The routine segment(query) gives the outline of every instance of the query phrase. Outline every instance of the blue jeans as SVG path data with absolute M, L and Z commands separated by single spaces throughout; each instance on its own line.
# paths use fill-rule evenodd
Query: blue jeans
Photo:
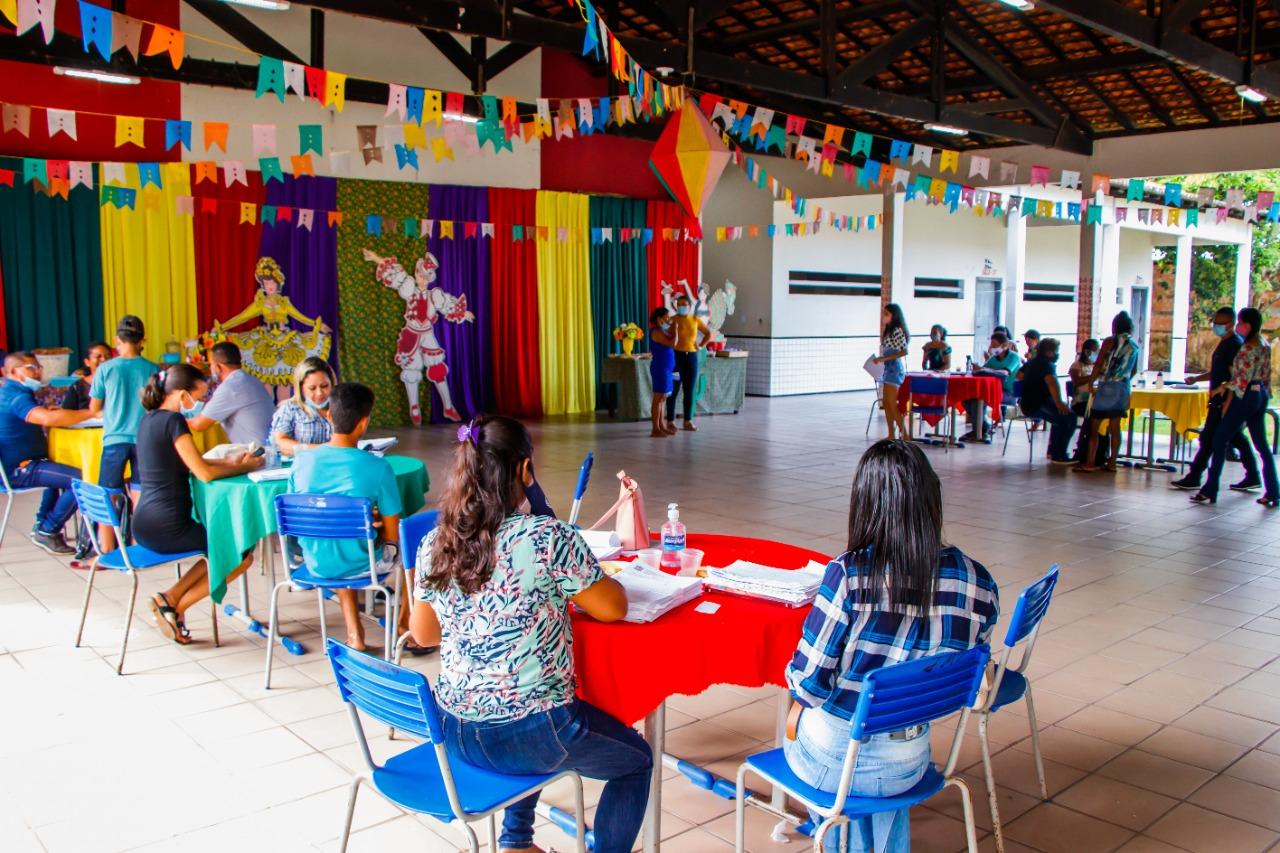
M 1074 411 L 1069 410 L 1065 413 L 1060 412 L 1054 403 L 1046 403 L 1039 410 L 1028 415 L 1042 420 L 1050 424 L 1049 445 L 1049 451 L 1052 459 L 1062 461 L 1070 458 L 1068 447 L 1077 425 L 1077 416 Z
M 694 412 L 694 396 L 696 391 L 699 371 L 698 362 L 699 352 L 685 352 L 675 351 L 674 356 L 675 370 L 679 377 L 674 381 L 666 403 L 666 414 L 668 422 L 673 422 L 675 418 L 676 399 L 683 387 L 682 409 L 685 422 L 693 420 Z
M 929 731 L 927 725 L 921 734 L 909 740 L 891 740 L 888 735 L 874 736 L 860 746 L 849 792 L 851 796 L 892 796 L 908 790 L 918 783 L 928 768 L 931 758 Z M 789 768 L 806 783 L 823 791 L 835 792 L 838 788 L 849 742 L 850 723 L 818 710 L 808 709 L 801 714 L 795 740 L 784 740 L 783 749 Z M 848 853 L 910 853 L 909 809 L 883 812 L 847 825 L 850 835 Z M 825 835 L 824 850 L 833 853 L 839 850 L 840 831 L 832 830 Z M 823 818 L 811 812 L 816 825 Z
M 1265 416 L 1270 396 L 1252 386 L 1242 397 L 1237 398 L 1233 396 L 1213 439 L 1213 454 L 1205 484 L 1200 488 L 1200 493 L 1213 498 L 1217 497 L 1219 480 L 1226 458 L 1227 448 L 1234 438 L 1247 428 L 1257 454 L 1265 488 L 1264 497 L 1271 499 L 1280 499 L 1280 486 L 1277 482 L 1277 471 L 1274 458 L 1269 447 L 1265 430 Z M 1219 406 L 1216 400 L 1212 405 Z
M 9 481 L 14 489 L 46 487 L 35 519 L 37 530 L 47 534 L 61 532 L 68 519 L 73 515 L 77 507 L 76 499 L 71 489 L 71 480 L 81 478 L 81 472 L 75 468 L 46 460 L 32 461 L 9 472 Z
M 474 765 L 508 774 L 547 774 L 573 769 L 585 776 L 606 781 L 594 819 L 595 853 L 630 853 L 645 817 L 653 758 L 649 746 L 636 731 L 589 704 L 576 699 L 568 704 L 513 721 L 471 722 L 442 713 L 445 741 L 451 752 Z M 506 808 L 498 846 L 517 849 L 532 846 L 535 808 L 540 796 L 536 793 Z

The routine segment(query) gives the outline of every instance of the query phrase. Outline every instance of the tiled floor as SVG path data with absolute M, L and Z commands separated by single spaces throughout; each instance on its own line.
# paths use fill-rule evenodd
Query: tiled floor
M 948 538 L 993 570 L 1008 610 L 1021 587 L 1056 560 L 1064 573 L 1032 666 L 1052 802 L 1038 803 L 1026 718 L 1016 705 L 995 716 L 991 731 L 1008 851 L 1262 851 L 1280 848 L 1280 516 L 1228 492 L 1216 508 L 1191 507 L 1162 474 L 1131 472 L 1086 477 L 1026 462 L 1025 438 L 1016 435 L 1007 457 L 988 447 L 928 452 L 944 482 Z M 31 497 L 22 497 L 0 555 L 0 844 L 3 851 L 333 850 L 350 772 L 361 761 L 316 642 L 316 612 L 310 596 L 287 596 L 286 626 L 313 650 L 303 658 L 279 657 L 274 690 L 261 690 L 262 641 L 222 619 L 223 647 L 212 648 L 205 616 L 190 619 L 199 643 L 183 649 L 163 641 L 143 611 L 136 619 L 125 678 L 113 674 L 126 586 L 121 577 L 101 577 L 81 650 L 70 647 L 85 577 L 34 549 L 22 534 L 31 516 Z M 612 472 L 623 467 L 640 479 L 652 514 L 674 499 L 693 531 L 762 535 L 835 553 L 841 549 L 850 475 L 865 445 L 866 394 L 749 401 L 743 415 L 702 419 L 702 433 L 655 441 L 643 425 L 563 421 L 536 425 L 538 472 L 554 502 L 565 507 L 582 453 L 596 451 L 595 479 L 584 518 L 612 502 Z M 668 747 L 729 776 L 743 754 L 763 748 L 774 720 L 774 692 L 721 686 L 701 696 L 670 700 Z M 664 851 L 711 853 L 731 849 L 732 805 L 673 777 L 665 784 Z M 459 848 L 451 830 L 408 816 L 366 792 L 358 806 L 352 850 L 443 851 Z M 914 850 L 951 852 L 964 847 L 958 794 L 950 790 L 912 813 Z M 452 431 L 434 427 L 408 436 L 400 449 L 425 456 L 439 491 Z M 973 785 L 984 850 L 991 850 L 976 735 L 967 741 L 960 762 Z M 751 815 L 748 848 L 754 852 L 804 849 L 769 842 L 771 819 Z M 373 730 L 372 743 L 379 757 L 404 747 Z M 261 614 L 268 582 L 253 570 L 254 609 Z M 558 832 L 544 826 L 539 841 L 569 849 Z M 169 583 L 166 573 L 144 578 L 143 593 Z

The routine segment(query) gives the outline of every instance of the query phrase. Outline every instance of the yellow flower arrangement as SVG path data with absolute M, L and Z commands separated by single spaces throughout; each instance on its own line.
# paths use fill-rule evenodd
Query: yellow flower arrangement
M 613 330 L 613 336 L 616 340 L 621 341 L 629 340 L 632 341 L 643 339 L 645 336 L 643 330 L 637 324 L 628 322 L 621 325 Z

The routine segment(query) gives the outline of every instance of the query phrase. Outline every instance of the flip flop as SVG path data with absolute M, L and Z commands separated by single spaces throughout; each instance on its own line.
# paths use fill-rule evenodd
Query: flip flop
M 175 610 L 169 603 L 163 593 L 158 593 L 148 601 L 158 630 L 169 639 L 178 644 L 184 645 L 190 642 L 189 634 L 178 618 Z

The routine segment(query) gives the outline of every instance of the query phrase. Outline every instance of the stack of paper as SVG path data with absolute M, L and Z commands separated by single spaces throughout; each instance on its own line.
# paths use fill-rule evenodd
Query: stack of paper
M 91 418 L 69 426 L 70 429 L 81 429 L 104 428 L 104 422 L 101 417 L 97 417 L 95 418 Z
M 360 440 L 357 445 L 359 449 L 369 451 L 379 455 L 383 454 L 392 447 L 398 444 L 398 439 L 393 436 L 380 438 L 366 439 Z
M 611 530 L 578 530 L 580 534 L 598 561 L 605 561 L 613 559 L 623 552 L 620 541 L 616 533 Z
M 680 577 L 669 575 L 635 562 L 613 576 L 626 590 L 628 601 L 628 611 L 625 621 L 640 623 L 652 622 L 664 614 L 698 597 L 702 590 L 702 580 L 695 577 Z
M 279 467 L 277 468 L 271 468 L 261 469 L 249 472 L 247 476 L 249 480 L 256 483 L 260 482 L 284 480 L 288 479 L 292 470 L 287 467 Z
M 768 567 L 740 560 L 722 568 L 709 569 L 705 583 L 711 589 L 773 601 L 796 607 L 806 605 L 813 601 L 820 587 L 825 567 L 813 561 L 802 569 L 790 570 Z

